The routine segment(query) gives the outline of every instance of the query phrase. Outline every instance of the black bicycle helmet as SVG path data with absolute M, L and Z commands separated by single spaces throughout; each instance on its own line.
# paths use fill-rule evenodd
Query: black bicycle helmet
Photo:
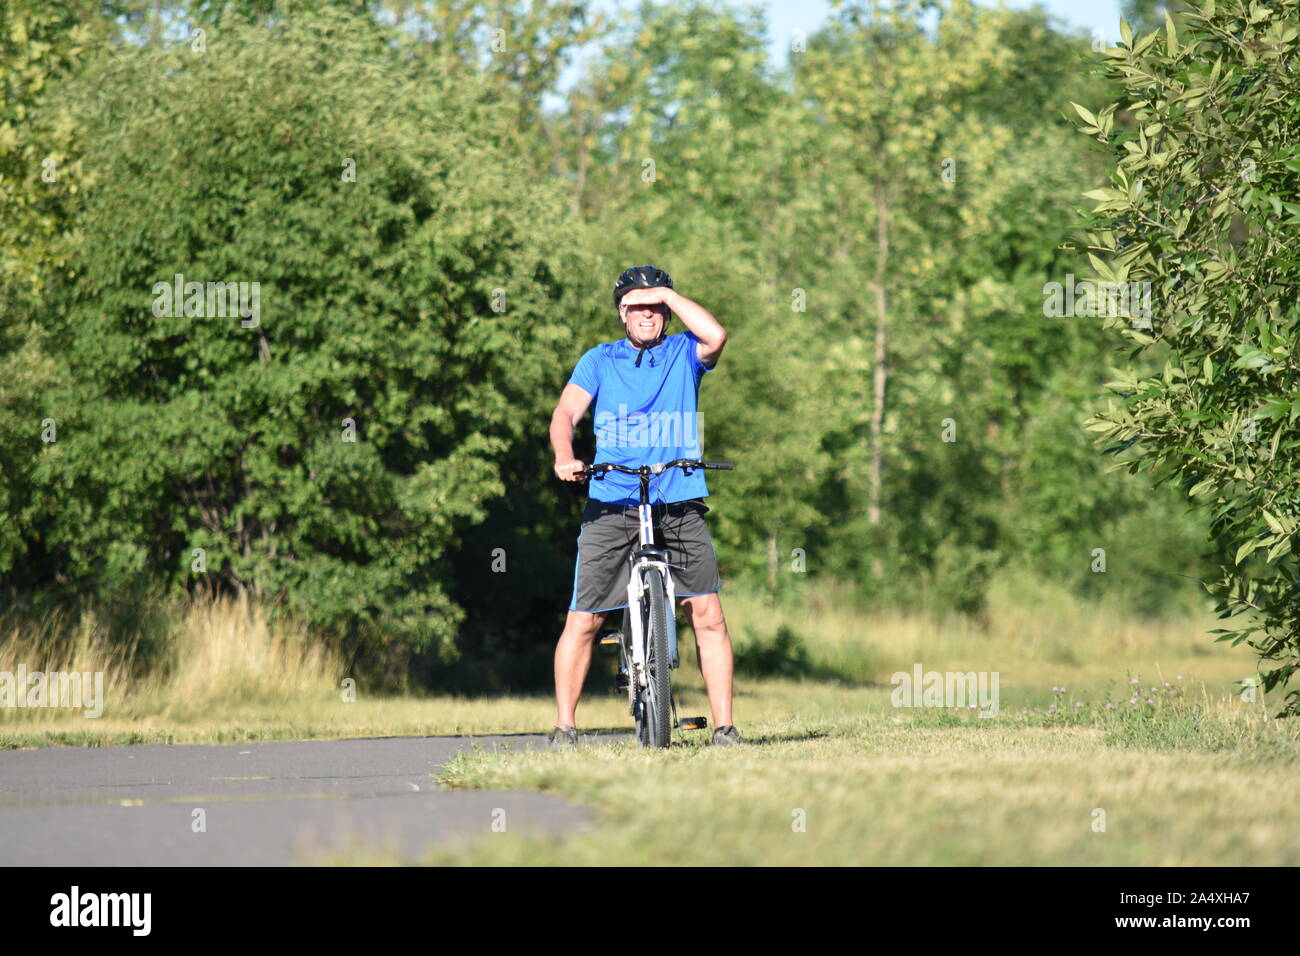
M 644 288 L 661 287 L 673 288 L 673 282 L 667 272 L 651 265 L 646 265 L 629 268 L 623 272 L 616 283 L 613 293 L 614 305 L 618 306 L 626 292 L 634 288 Z

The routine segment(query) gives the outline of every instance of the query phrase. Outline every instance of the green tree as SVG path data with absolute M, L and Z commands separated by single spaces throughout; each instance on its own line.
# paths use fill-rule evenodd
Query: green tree
M 492 91 L 496 134 L 506 146 L 527 155 L 539 174 L 558 165 L 559 144 L 547 135 L 548 128 L 543 119 L 543 100 L 555 90 L 560 74 L 573 54 L 608 31 L 607 17 L 591 13 L 587 0 L 439 0 L 418 3 L 413 0 L 386 0 L 380 6 L 380 19 L 391 19 L 398 29 L 394 32 L 404 49 L 436 72 L 465 74 L 485 79 Z
M 62 91 L 83 131 L 81 196 L 66 274 L 53 283 L 43 323 L 72 376 L 47 398 L 59 439 L 42 450 L 35 477 L 72 587 L 114 594 L 147 585 L 228 588 L 289 606 L 322 629 L 375 641 L 451 648 L 464 612 L 450 594 L 457 552 L 488 501 L 505 493 L 501 464 L 512 446 L 523 444 L 559 382 L 566 314 L 581 311 L 559 264 L 581 267 L 582 256 L 558 191 L 537 184 L 525 164 L 493 144 L 491 90 L 472 77 L 432 75 L 396 55 L 383 30 L 363 18 L 329 11 L 221 29 L 201 53 L 188 46 L 122 50 L 84 83 Z M 260 315 L 234 313 L 206 283 L 258 282 Z M 178 275 L 205 286 L 168 305 L 163 294 Z
M 69 228 L 69 200 L 75 201 L 79 168 L 75 152 L 77 129 L 65 105 L 55 101 L 46 106 L 52 119 L 38 128 L 32 118 L 58 80 L 82 68 L 92 49 L 116 33 L 112 17 L 121 11 L 119 4 L 85 0 L 13 0 L 0 6 L 0 516 L 0 573 L 29 584 L 40 580 L 49 570 L 41 540 L 41 518 L 33 503 L 32 467 L 49 412 L 42 400 L 59 376 L 59 363 L 43 349 L 39 326 L 33 320 L 33 311 L 41 302 L 47 278 L 64 263 L 58 238 Z
M 86 59 L 89 52 L 115 32 L 112 17 L 119 5 L 101 0 L 13 0 L 0 7 L 0 280 L 10 292 L 39 294 L 40 278 L 56 253 L 50 239 L 62 229 L 60 176 L 77 174 L 75 163 L 69 168 L 69 149 L 75 131 L 66 110 L 37 137 L 30 116 L 55 80 L 76 70 Z
M 917 572 L 974 577 L 959 588 L 969 609 L 980 606 L 981 582 L 997 558 L 1021 417 L 1043 383 L 1042 370 L 1071 353 L 1072 331 L 1049 337 L 1025 322 L 1021 310 L 1056 263 L 1050 223 L 1067 221 L 1057 195 L 1070 170 L 1060 159 L 1066 131 L 1050 121 L 1046 87 L 1059 87 L 1065 71 L 1004 70 L 1023 50 L 1026 29 L 1067 64 L 1067 41 L 1047 30 L 1039 13 L 1031 18 L 957 3 L 848 4 L 799 63 L 797 93 L 812 101 L 826 131 L 817 223 L 824 233 L 817 284 L 828 305 L 820 332 L 832 343 L 825 368 L 836 392 L 836 434 L 828 440 L 840 467 L 827 494 L 846 502 L 842 562 L 858 563 L 848 549 L 865 550 L 875 589 L 883 584 L 883 554 L 891 554 L 891 577 Z M 940 13 L 933 27 L 925 22 L 930 10 Z
M 1111 386 L 1117 397 L 1088 424 L 1131 472 L 1146 469 L 1160 483 L 1173 480 L 1210 514 L 1213 541 L 1221 559 L 1219 579 L 1208 586 L 1224 618 L 1250 611 L 1254 619 L 1247 627 L 1215 630 L 1234 644 L 1246 641 L 1260 656 L 1264 689 L 1283 688 L 1300 666 L 1300 588 L 1293 546 L 1300 523 L 1300 440 L 1292 429 L 1300 413 L 1300 309 L 1294 292 L 1300 272 L 1294 238 L 1300 207 L 1294 200 L 1300 180 L 1300 82 L 1294 69 L 1300 34 L 1299 0 L 1269 4 L 1206 0 L 1176 24 L 1136 40 L 1125 23 L 1123 45 L 1108 51 L 1108 71 L 1125 85 L 1125 100 L 1094 113 L 1079 106 L 1085 132 L 1107 148 L 1115 160 L 1108 186 L 1084 194 L 1097 202 L 1087 230 L 1099 281 L 1151 284 L 1156 319 L 1148 329 L 1122 316 L 1110 316 L 1104 325 L 1122 334 L 1138 353 L 1157 349 L 1165 364 L 1157 376 L 1122 369 Z M 1138 128 L 1131 134 L 1115 126 L 1115 113 L 1122 106 L 1134 114 Z M 1300 689 L 1287 693 L 1283 714 L 1300 715 Z

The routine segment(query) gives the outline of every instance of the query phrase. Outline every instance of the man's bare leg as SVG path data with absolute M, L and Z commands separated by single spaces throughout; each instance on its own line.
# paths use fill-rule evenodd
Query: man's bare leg
M 715 728 L 732 724 L 732 700 L 733 650 L 718 593 L 682 598 L 688 621 L 694 631 L 700 672 L 705 682 Z
M 574 611 L 569 611 L 564 630 L 557 644 L 554 660 L 554 666 L 557 706 L 557 726 L 576 726 L 575 713 L 585 679 L 589 670 L 594 642 L 608 612 L 593 613 Z

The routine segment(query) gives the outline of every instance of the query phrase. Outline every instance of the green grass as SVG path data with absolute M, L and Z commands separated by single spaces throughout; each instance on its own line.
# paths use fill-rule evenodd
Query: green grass
M 465 753 L 441 767 L 435 778 L 445 788 L 526 789 L 555 793 L 595 808 L 598 826 L 559 839 L 508 830 L 436 852 L 422 861 L 432 865 L 734 865 L 1295 865 L 1300 862 L 1300 806 L 1291 798 L 1300 782 L 1300 723 L 1274 720 L 1267 701 L 1243 701 L 1239 681 L 1255 671 L 1249 650 L 1210 642 L 1211 615 L 1156 621 L 1131 620 L 1121 612 L 1048 601 L 1025 607 L 1005 589 L 986 630 L 960 621 L 856 613 L 840 601 L 782 610 L 754 597 L 732 595 L 725 603 L 745 675 L 737 677 L 736 720 L 754 746 L 712 749 L 707 733 L 680 733 L 669 750 L 652 753 L 630 744 L 579 748 L 576 752 Z M 1000 713 L 991 719 L 960 709 L 893 707 L 889 675 L 919 663 L 927 670 L 997 670 L 1001 677 Z M 688 652 L 676 680 L 691 712 L 703 710 L 703 691 Z M 395 862 L 395 857 L 337 857 L 339 863 Z
M 572 752 L 462 753 L 443 767 L 438 778 L 445 788 L 528 789 L 557 793 L 597 808 L 600 826 L 560 840 L 507 832 L 486 834 L 472 844 L 435 853 L 422 862 L 434 865 L 504 864 L 795 865 L 1294 865 L 1300 862 L 1300 807 L 1292 797 L 1300 781 L 1300 743 L 1294 726 L 1273 721 L 1251 705 L 1174 699 L 1137 709 L 1030 723 L 1005 713 L 997 719 L 891 707 L 884 691 L 804 688 L 775 684 L 770 689 L 799 694 L 805 703 L 792 713 L 750 722 L 751 747 L 711 748 L 702 734 L 682 734 L 667 751 L 650 752 L 629 744 L 584 747 Z M 1094 831 L 1098 810 L 1104 812 L 1105 832 Z

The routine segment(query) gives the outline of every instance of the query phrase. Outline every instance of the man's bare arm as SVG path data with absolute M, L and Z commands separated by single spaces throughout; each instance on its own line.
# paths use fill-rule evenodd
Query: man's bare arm
M 697 354 L 701 362 L 710 368 L 715 365 L 727 340 L 727 332 L 708 310 L 668 287 L 633 288 L 622 299 L 623 304 L 666 304 L 670 309 L 698 339 Z
M 555 457 L 554 469 L 558 478 L 567 481 L 579 481 L 575 473 L 582 469 L 584 463 L 575 458 L 572 447 L 572 439 L 575 428 L 585 414 L 592 400 L 592 396 L 579 386 L 569 382 L 564 389 L 552 417 L 549 434 Z

